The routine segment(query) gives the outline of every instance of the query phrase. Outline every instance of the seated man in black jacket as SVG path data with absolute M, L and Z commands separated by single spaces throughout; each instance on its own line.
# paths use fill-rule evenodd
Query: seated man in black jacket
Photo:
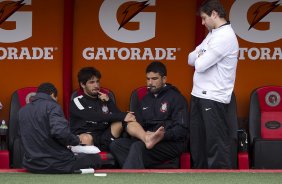
M 31 102 L 19 110 L 19 126 L 20 134 L 24 149 L 25 152 L 23 160 L 23 166 L 31 172 L 38 173 L 73 173 L 75 170 L 87 168 L 98 168 L 101 164 L 101 157 L 97 154 L 75 154 L 69 149 L 66 147 L 79 145 L 80 141 L 79 137 L 71 133 L 68 122 L 65 118 L 62 110 L 60 106 L 57 102 L 57 90 L 53 84 L 49 83 L 43 83 L 38 88 L 37 93 Z
M 134 113 L 138 122 L 139 122 L 142 127 L 129 123 L 127 127 L 128 133 L 135 138 L 122 138 L 114 140 L 110 146 L 111 151 L 122 168 L 127 169 L 135 169 L 152 168 L 163 163 L 164 162 L 178 157 L 188 149 L 189 126 L 188 121 L 188 107 L 186 99 L 181 94 L 176 87 L 166 83 L 167 77 L 166 78 L 167 73 L 165 65 L 160 62 L 153 62 L 147 66 L 146 73 L 148 92 L 141 101 L 140 108 Z
M 131 113 L 125 112 L 121 112 L 117 107 L 113 101 L 107 95 L 100 92 L 100 84 L 101 74 L 98 70 L 93 67 L 84 67 L 79 71 L 78 76 L 78 80 L 80 87 L 83 91 L 84 94 L 76 97 L 71 101 L 70 108 L 70 120 L 71 130 L 74 134 L 79 135 L 82 140 L 88 145 L 92 145 L 93 144 L 98 147 L 102 151 L 109 151 L 109 146 L 112 141 L 120 136 L 123 129 L 122 122 L 136 122 L 135 116 Z

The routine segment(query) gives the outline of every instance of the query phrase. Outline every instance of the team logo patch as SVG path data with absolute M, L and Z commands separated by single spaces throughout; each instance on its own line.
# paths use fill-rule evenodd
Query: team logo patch
M 161 106 L 160 111 L 162 112 L 166 112 L 168 107 L 168 103 L 166 102 L 162 103 Z
M 102 108 L 102 112 L 106 114 L 109 113 L 109 107 L 108 109 L 107 105 L 103 105 Z
M 265 101 L 267 105 L 271 107 L 275 107 L 279 105 L 280 103 L 281 98 L 279 93 L 275 91 L 271 91 L 267 93 L 265 97 Z

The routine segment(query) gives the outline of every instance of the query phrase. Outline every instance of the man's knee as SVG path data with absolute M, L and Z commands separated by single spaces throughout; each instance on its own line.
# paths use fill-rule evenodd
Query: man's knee
M 111 132 L 112 136 L 116 138 L 120 137 L 121 133 L 123 129 L 122 122 L 113 122 L 111 125 Z
M 130 149 L 133 150 L 137 151 L 137 152 L 145 150 L 146 146 L 145 145 L 142 141 L 137 141 L 132 144 Z
M 116 139 L 110 143 L 109 148 L 110 152 L 114 153 L 118 151 L 120 148 L 120 140 L 118 139 Z
M 109 144 L 109 148 L 110 152 L 115 152 L 116 150 L 116 145 L 115 141 L 112 141 L 110 145 Z
M 79 135 L 79 136 L 82 144 L 91 145 L 93 145 L 93 138 L 90 134 L 84 133 L 82 134 Z

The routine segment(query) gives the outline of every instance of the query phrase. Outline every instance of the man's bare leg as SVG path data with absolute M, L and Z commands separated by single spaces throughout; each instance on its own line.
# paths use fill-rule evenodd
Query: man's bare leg
M 137 122 L 129 122 L 127 125 L 127 130 L 128 134 L 134 137 L 139 139 L 145 143 L 146 141 L 146 133 L 141 125 Z
M 145 143 L 147 149 L 151 149 L 159 142 L 163 139 L 165 131 L 164 132 L 164 127 L 160 127 L 156 132 L 145 132 L 142 126 L 137 122 L 129 122 L 127 126 L 127 131 L 129 134 L 130 135 L 137 138 L 141 140 Z
M 81 141 L 82 144 L 89 145 L 93 145 L 93 138 L 90 134 L 84 133 L 82 134 L 80 134 L 79 137 Z
M 120 137 L 120 136 L 122 132 L 123 127 L 122 126 L 122 122 L 115 122 L 111 123 L 111 134 L 116 138 Z

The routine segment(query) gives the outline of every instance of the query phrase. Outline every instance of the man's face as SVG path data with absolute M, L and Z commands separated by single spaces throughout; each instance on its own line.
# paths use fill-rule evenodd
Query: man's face
M 215 28 L 214 21 L 214 16 L 215 12 L 213 11 L 211 15 L 212 16 L 208 16 L 206 13 L 202 12 L 201 11 L 201 16 L 200 14 L 202 21 L 202 25 L 204 25 L 208 30 L 209 31 L 210 31 Z
M 147 82 L 147 87 L 149 88 L 150 92 L 154 94 L 159 92 L 160 89 L 165 85 L 166 81 L 166 76 L 162 77 L 161 76 L 159 73 L 150 72 L 146 74 Z
M 85 85 L 81 83 L 81 87 L 83 88 L 83 91 L 86 95 L 94 97 L 97 96 L 100 89 L 100 79 L 96 78 L 98 77 L 93 76 L 90 80 L 87 81 Z

